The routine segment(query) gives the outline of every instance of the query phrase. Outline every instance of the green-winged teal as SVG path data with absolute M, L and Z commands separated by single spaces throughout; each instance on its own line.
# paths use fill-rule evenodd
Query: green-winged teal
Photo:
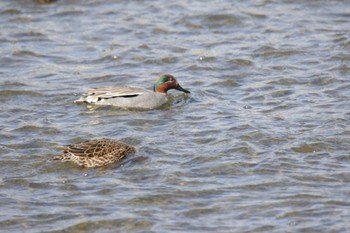
M 64 152 L 60 155 L 53 157 L 53 160 L 71 161 L 77 164 L 77 165 L 89 168 L 105 166 L 106 165 L 118 162 L 119 161 L 129 154 L 137 152 L 135 148 L 119 141 L 108 139 L 102 138 L 104 139 L 98 139 L 88 140 L 80 143 L 68 145 L 63 147 Z
M 143 88 L 130 86 L 119 86 L 109 87 L 95 88 L 89 89 L 87 93 L 79 99 L 74 102 L 78 103 L 82 103 L 81 102 L 98 105 L 110 105 L 126 109 L 130 108 L 141 109 L 155 109 L 168 102 L 168 97 L 167 90 L 175 89 L 187 93 L 191 92 L 181 87 L 175 78 L 175 77 L 169 74 L 164 74 L 159 77 L 154 84 L 153 91 L 148 90 Z

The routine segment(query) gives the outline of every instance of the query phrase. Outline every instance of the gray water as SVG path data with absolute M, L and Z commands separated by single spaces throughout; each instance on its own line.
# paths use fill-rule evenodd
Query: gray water
M 325 0 L 295 1 L 291 0 L 209 1 L 141 1 L 59 0 L 50 4 L 27 0 L 0 1 L 0 103 L 0 232 L 350 232 L 350 104 L 350 2 L 346 0 L 331 1 Z M 97 108 L 73 103 L 87 88 L 118 85 L 129 85 L 151 88 L 156 77 L 164 73 L 174 74 L 183 87 L 192 91 L 190 96 L 172 90 L 172 102 L 160 109 L 149 111 L 123 111 L 109 107 Z M 114 166 L 96 169 L 83 169 L 72 164 L 48 160 L 60 153 L 59 146 L 100 137 L 105 137 L 124 141 L 138 148 L 138 152 Z

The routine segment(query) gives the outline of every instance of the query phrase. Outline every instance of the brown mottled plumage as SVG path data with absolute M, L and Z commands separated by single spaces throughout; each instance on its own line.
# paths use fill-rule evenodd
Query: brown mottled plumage
M 89 168 L 99 167 L 120 161 L 122 159 L 129 154 L 137 152 L 135 148 L 119 141 L 108 139 L 102 138 L 104 139 L 97 139 L 89 140 L 76 144 L 68 145 L 63 148 L 64 150 L 63 154 L 54 157 L 53 160 L 71 161 L 81 166 Z

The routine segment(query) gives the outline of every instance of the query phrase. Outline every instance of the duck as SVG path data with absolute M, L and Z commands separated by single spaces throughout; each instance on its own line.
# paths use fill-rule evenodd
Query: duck
M 173 75 L 167 74 L 163 74 L 158 77 L 155 82 L 153 87 L 153 91 L 145 89 L 140 87 L 130 86 L 122 86 L 104 87 L 88 89 L 87 93 L 74 102 L 77 103 L 84 103 L 98 105 L 109 105 L 117 107 L 124 109 L 141 109 L 145 110 L 154 109 L 158 108 L 168 102 L 169 98 L 167 92 L 172 89 L 174 89 L 186 93 L 191 93 L 189 91 L 181 87 L 181 86 Z
M 117 163 L 128 155 L 136 152 L 136 149 L 134 147 L 120 141 L 115 140 L 106 138 L 99 139 L 88 140 L 75 144 L 71 144 L 63 147 L 63 153 L 59 155 L 53 157 L 52 160 L 70 161 L 82 167 L 87 168 L 93 168 L 105 166 L 111 164 Z

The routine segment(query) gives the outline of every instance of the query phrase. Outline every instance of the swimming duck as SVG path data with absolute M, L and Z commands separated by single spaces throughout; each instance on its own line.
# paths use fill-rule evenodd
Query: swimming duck
M 70 161 L 80 166 L 88 168 L 99 167 L 118 162 L 119 161 L 129 154 L 137 152 L 135 148 L 126 144 L 122 142 L 109 139 L 104 138 L 98 139 L 88 140 L 77 144 L 73 144 L 62 147 L 64 151 L 61 155 L 57 155 L 51 159 L 55 160 Z
M 169 74 L 162 74 L 156 81 L 153 87 L 153 91 L 148 90 L 143 88 L 130 86 L 117 86 L 111 87 L 93 88 L 88 90 L 86 94 L 79 99 L 74 102 L 77 103 L 86 103 L 98 105 L 111 105 L 122 108 L 149 109 L 155 109 L 168 102 L 168 96 L 167 91 L 173 89 L 181 91 L 185 93 L 189 93 L 191 92 L 181 87 L 175 78 L 175 77 Z

